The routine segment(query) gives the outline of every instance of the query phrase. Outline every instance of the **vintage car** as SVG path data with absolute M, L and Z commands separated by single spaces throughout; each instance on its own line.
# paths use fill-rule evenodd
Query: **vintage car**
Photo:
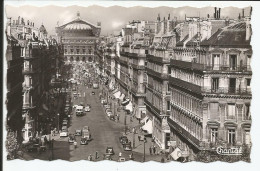
M 90 141 L 92 137 L 91 136 L 90 130 L 88 126 L 84 126 L 82 130 L 82 137 L 88 139 L 86 140 Z
M 39 144 L 31 144 L 27 146 L 26 149 L 27 152 L 36 152 L 37 150 L 38 147 L 39 149 Z
M 70 143 L 74 143 L 75 140 L 76 142 L 75 135 L 73 134 L 69 134 L 68 141 Z
M 125 162 L 127 160 L 125 158 L 121 157 L 118 159 L 118 162 Z
M 125 140 L 126 142 L 126 139 L 129 139 L 125 136 L 121 136 L 120 135 L 119 140 L 122 145 Z
M 87 138 L 82 137 L 80 141 L 80 144 L 83 145 L 87 145 L 88 144 L 87 139 Z
M 82 130 L 81 129 L 77 129 L 76 131 L 75 129 L 75 136 L 81 136 L 82 134 Z
M 60 134 L 60 137 L 67 137 L 68 135 L 68 130 L 67 126 L 63 126 Z
M 107 160 L 112 160 L 112 156 L 109 154 L 104 154 L 104 158 L 102 159 Z
M 105 109 L 110 109 L 112 107 L 109 105 L 104 105 Z
M 68 125 L 68 121 L 67 120 L 63 120 L 62 126 L 67 126 Z
M 123 145 L 124 152 L 125 151 L 132 151 L 132 148 L 130 140 L 129 143 Z
M 115 121 L 115 115 L 113 114 L 109 116 L 109 119 L 113 121 Z
M 114 155 L 115 154 L 113 148 L 114 147 L 107 147 L 106 150 L 106 154 L 110 155 Z
M 109 109 L 107 109 L 106 112 L 106 113 L 109 118 L 112 114 L 113 115 L 111 110 Z
M 90 106 L 86 106 L 84 110 L 86 111 L 84 112 L 90 112 Z

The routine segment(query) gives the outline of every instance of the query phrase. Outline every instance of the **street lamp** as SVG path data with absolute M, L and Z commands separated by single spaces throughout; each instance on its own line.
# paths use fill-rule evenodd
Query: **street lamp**
M 135 140 L 136 128 L 134 126 L 133 131 L 133 150 L 135 147 Z
M 57 114 L 58 118 L 58 134 L 59 132 L 59 113 Z
M 126 134 L 127 128 L 126 123 L 127 115 L 127 111 L 125 111 L 124 126 L 125 124 L 125 136 Z
M 144 143 L 144 151 L 143 162 L 145 162 L 145 143 L 147 142 L 145 136 L 143 141 Z

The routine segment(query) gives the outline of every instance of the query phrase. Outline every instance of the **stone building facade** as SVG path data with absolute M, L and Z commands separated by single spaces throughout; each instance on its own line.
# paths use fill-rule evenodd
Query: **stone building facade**
M 171 110 L 168 122 L 171 128 L 171 140 L 176 142 L 176 144 L 183 152 L 183 154 L 187 153 L 191 156 L 200 150 L 211 149 L 223 144 L 234 146 L 245 144 L 250 145 L 250 137 L 251 117 L 250 113 L 251 91 L 250 85 L 252 72 L 250 66 L 252 51 L 250 44 L 251 28 L 249 18 L 243 20 L 229 25 L 217 30 L 214 34 L 198 43 L 195 39 L 191 39 L 185 43 L 187 47 L 175 47 L 173 55 L 170 61 L 171 67 L 170 87 L 171 95 Z
M 72 21 L 57 27 L 56 28 L 56 32 L 60 40 L 64 47 L 64 62 L 68 63 L 79 62 L 93 62 L 95 57 L 94 58 L 95 54 L 96 43 L 100 34 L 101 28 L 101 24 L 99 21 L 96 25 L 84 20 L 80 18 L 80 14 L 78 11 L 77 16 L 77 18 Z

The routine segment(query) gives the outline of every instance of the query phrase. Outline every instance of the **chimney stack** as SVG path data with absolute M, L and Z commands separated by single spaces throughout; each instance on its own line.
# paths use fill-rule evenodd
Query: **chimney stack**
M 207 14 L 207 18 L 210 18 L 210 16 L 211 15 Z
M 244 9 L 242 9 L 242 18 L 244 18 Z
M 252 14 L 252 7 L 251 5 L 250 12 L 250 18 Z
M 168 20 L 170 20 L 170 14 L 168 14 Z
M 218 17 L 220 19 L 221 12 L 221 8 L 219 8 L 218 14 L 219 12 Z
M 214 16 L 215 20 L 217 17 L 217 7 L 215 7 L 215 11 Z
M 240 12 L 238 18 L 240 21 L 241 17 Z

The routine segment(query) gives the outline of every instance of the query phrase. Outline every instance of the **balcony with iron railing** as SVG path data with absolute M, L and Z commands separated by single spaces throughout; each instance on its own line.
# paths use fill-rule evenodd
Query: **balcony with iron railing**
M 170 63 L 170 59 L 168 55 L 167 54 L 161 55 L 155 55 L 147 54 L 146 57 L 148 61 L 152 61 L 158 63 L 164 64 L 165 63 Z
M 160 79 L 165 80 L 169 79 L 169 75 L 166 73 L 158 72 L 152 69 L 148 68 L 146 68 L 147 73 L 148 75 L 152 75 Z
M 251 95 L 251 88 L 244 88 L 228 87 L 220 87 L 216 88 L 208 87 L 203 87 L 202 89 L 203 93 L 218 94 L 223 94 L 238 95 Z
M 169 79 L 170 84 L 176 86 L 183 88 L 189 91 L 193 91 L 192 92 L 200 94 L 202 92 L 201 90 L 201 86 L 194 84 L 190 82 L 187 82 L 177 78 L 171 77 Z
M 214 64 L 215 65 L 209 64 L 204 64 L 192 62 L 178 60 L 172 59 L 170 61 L 171 66 L 175 66 L 179 68 L 190 69 L 194 70 L 207 71 L 223 71 L 244 72 L 248 72 L 252 71 L 250 65 L 232 65 Z

